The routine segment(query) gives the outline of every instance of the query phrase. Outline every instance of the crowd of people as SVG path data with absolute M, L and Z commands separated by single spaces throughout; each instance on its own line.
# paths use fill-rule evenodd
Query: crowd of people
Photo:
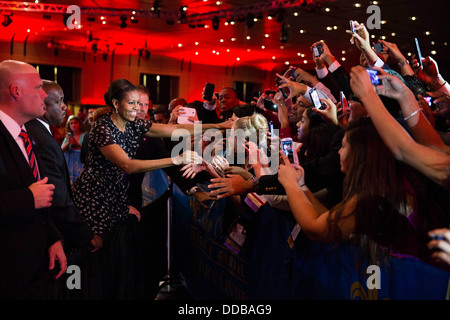
M 89 108 L 78 116 L 71 115 L 64 101 L 64 92 L 57 83 L 42 79 L 31 65 L 9 59 L 0 63 L 0 227 L 2 232 L 0 297 L 4 299 L 43 299 L 49 296 L 48 283 L 54 284 L 66 271 L 68 262 L 81 253 L 88 258 L 91 268 L 96 263 L 104 276 L 90 280 L 102 287 L 96 298 L 155 298 L 159 279 L 152 279 L 142 294 L 141 263 L 145 263 L 143 244 L 145 235 L 136 227 L 146 220 L 143 187 L 150 172 L 158 172 L 206 209 L 216 200 L 225 199 L 227 208 L 236 216 L 245 211 L 244 196 L 253 192 L 263 196 L 271 207 L 291 212 L 304 234 L 313 241 L 354 244 L 361 249 L 361 256 L 379 264 L 393 255 L 406 255 L 450 271 L 450 84 L 440 75 L 437 62 L 430 57 L 425 57 L 421 68 L 416 59 L 408 61 L 396 44 L 380 40 L 385 52 L 379 55 L 372 49 L 369 33 L 365 26 L 355 22 L 356 32 L 350 32 L 351 43 L 361 51 L 360 62 L 348 71 L 338 62 L 324 40 L 313 44 L 310 48 L 321 47 L 320 55 L 314 55 L 316 75 L 291 65 L 283 74 L 277 74 L 280 84 L 273 92 L 271 87 L 249 101 L 241 101 L 235 89 L 225 86 L 209 100 L 190 101 L 176 96 L 170 103 L 153 109 L 149 89 L 120 78 L 111 82 L 104 96 L 104 105 Z M 373 84 L 367 69 L 375 70 L 382 83 Z M 279 146 L 285 141 L 291 144 L 294 151 L 292 157 Z M 318 93 L 319 103 L 315 104 L 313 93 Z M 64 137 L 58 128 L 66 128 Z

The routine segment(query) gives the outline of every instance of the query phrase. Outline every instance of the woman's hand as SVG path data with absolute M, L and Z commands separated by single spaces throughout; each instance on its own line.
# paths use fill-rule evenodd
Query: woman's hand
M 304 169 L 299 165 L 292 165 L 287 157 L 284 153 L 280 153 L 281 157 L 281 161 L 278 172 L 278 179 L 281 184 L 286 188 L 289 184 L 300 184 L 300 185 L 304 184 Z
M 222 156 L 217 155 L 215 156 L 214 156 L 211 162 L 211 163 L 215 170 L 221 177 L 225 177 L 226 173 L 224 172 L 230 167 L 229 163 L 226 158 Z

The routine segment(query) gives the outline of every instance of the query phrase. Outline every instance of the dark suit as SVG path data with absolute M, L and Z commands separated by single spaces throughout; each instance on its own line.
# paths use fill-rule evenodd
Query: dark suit
M 0 255 L 1 259 L 0 268 L 0 299 L 24 298 L 28 299 L 33 298 L 34 288 L 47 278 L 49 261 L 48 254 L 48 248 L 57 241 L 63 238 L 49 217 L 46 209 L 35 210 L 33 194 L 28 187 L 36 181 L 30 167 L 20 149 L 1 121 L 0 122 Z M 39 167 L 41 163 L 38 152 L 35 152 Z
M 40 170 L 44 176 L 48 177 L 49 183 L 55 185 L 52 206 L 49 210 L 51 218 L 63 235 L 65 240 L 65 248 L 69 246 L 78 248 L 88 244 L 93 237 L 93 233 L 89 226 L 82 220 L 78 213 L 74 204 L 72 196 L 69 173 L 64 155 L 59 144 L 43 124 L 35 119 L 25 124 L 27 131 L 37 143 L 34 147 L 39 153 L 42 160 Z

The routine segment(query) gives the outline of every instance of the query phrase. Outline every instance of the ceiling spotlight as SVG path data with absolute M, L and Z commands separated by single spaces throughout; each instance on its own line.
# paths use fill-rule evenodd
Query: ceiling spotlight
M 127 17 L 126 15 L 122 15 L 120 18 L 121 21 L 120 28 L 122 28 L 122 29 L 127 27 L 127 22 L 126 24 Z
M 218 16 L 214 16 L 214 18 L 212 20 L 212 28 L 217 31 L 219 28 L 219 26 L 220 20 Z
M 11 15 L 4 15 L 4 21 L 2 23 L 3 26 L 6 27 L 8 26 L 13 22 L 11 18 L 12 12 Z

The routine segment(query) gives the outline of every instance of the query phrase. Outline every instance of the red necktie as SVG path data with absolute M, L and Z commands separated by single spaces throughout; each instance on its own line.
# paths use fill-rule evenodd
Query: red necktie
M 20 134 L 19 135 L 23 140 L 29 161 L 33 174 L 36 179 L 36 182 L 40 180 L 38 168 L 36 159 L 32 148 L 31 141 L 26 131 L 22 129 Z

